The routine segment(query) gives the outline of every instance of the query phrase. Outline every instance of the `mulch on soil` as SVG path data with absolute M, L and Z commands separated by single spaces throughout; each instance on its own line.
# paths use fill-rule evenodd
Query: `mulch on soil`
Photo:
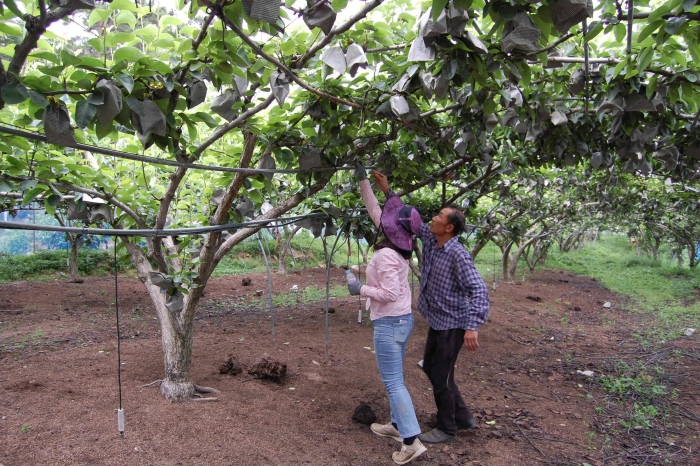
M 84 283 L 22 282 L 0 285 L 0 463 L 5 466 L 35 464 L 90 465 L 287 465 L 392 465 L 391 454 L 400 444 L 390 439 L 376 437 L 366 426 L 351 419 L 361 402 L 370 406 L 380 422 L 389 422 L 388 401 L 373 358 L 371 326 L 357 324 L 358 299 L 349 297 L 331 298 L 329 345 L 325 341 L 325 302 L 275 307 L 275 332 L 272 336 L 267 296 L 256 297 L 256 290 L 267 289 L 265 274 L 255 274 L 249 286 L 242 286 L 240 276 L 211 279 L 196 318 L 192 375 L 194 383 L 219 389 L 218 402 L 170 403 L 160 396 L 157 384 L 148 385 L 163 376 L 159 326 L 143 285 L 137 279 L 119 278 L 122 404 L 126 420 L 125 437 L 118 436 L 116 409 L 119 405 L 114 277 L 86 278 Z M 545 465 L 660 464 L 663 458 L 675 458 L 677 464 L 697 464 L 699 416 L 697 377 L 700 361 L 689 356 L 665 365 L 669 393 L 674 388 L 686 416 L 668 419 L 672 427 L 624 432 L 612 417 L 604 415 L 608 400 L 593 379 L 577 372 L 591 370 L 598 374 L 611 359 L 625 360 L 641 355 L 632 332 L 649 322 L 646 316 L 619 310 L 620 299 L 592 279 L 559 272 L 538 271 L 521 284 L 500 284 L 492 290 L 490 321 L 480 329 L 480 350 L 475 353 L 461 352 L 454 375 L 479 424 L 477 430 L 461 431 L 453 444 L 432 446 L 416 464 L 445 465 Z M 430 384 L 418 366 L 428 326 L 416 310 L 416 325 L 405 359 L 406 380 L 423 431 L 433 426 L 435 409 Z M 326 271 L 318 267 L 274 277 L 274 293 L 287 292 L 292 285 L 325 287 Z M 661 347 L 699 354 L 698 337 L 690 337 Z M 332 285 L 343 285 L 344 275 L 341 269 L 332 271 Z M 654 456 L 646 447 L 653 442 L 667 456 Z

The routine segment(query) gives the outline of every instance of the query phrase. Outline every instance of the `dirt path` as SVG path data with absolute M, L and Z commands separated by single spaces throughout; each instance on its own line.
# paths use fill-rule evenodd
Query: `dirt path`
M 220 389 L 219 402 L 168 403 L 160 396 L 156 385 L 143 387 L 163 376 L 158 324 L 143 286 L 136 279 L 119 279 L 122 402 L 126 419 L 125 438 L 117 433 L 118 392 L 114 277 L 87 279 L 84 284 L 24 282 L 0 285 L 0 462 L 4 466 L 36 464 L 87 465 L 363 465 L 392 464 L 390 455 L 399 444 L 376 436 L 350 418 L 359 402 L 369 403 L 381 422 L 388 422 L 388 402 L 373 359 L 371 326 L 357 324 L 357 298 L 331 298 L 329 348 L 325 345 L 324 303 L 297 304 L 295 294 L 275 308 L 275 333 L 272 337 L 268 303 L 255 290 L 267 290 L 265 275 L 250 275 L 253 284 L 243 287 L 239 276 L 211 280 L 196 321 L 192 375 L 196 383 Z M 491 289 L 492 310 L 488 324 L 481 328 L 479 353 L 462 352 L 454 375 L 469 405 L 477 414 L 479 429 L 460 433 L 457 441 L 446 446 L 429 446 L 429 452 L 415 464 L 446 465 L 540 465 L 665 464 L 698 465 L 699 394 L 700 348 L 697 336 L 643 351 L 632 336 L 633 330 L 649 323 L 644 317 L 619 310 L 620 300 L 596 281 L 564 273 L 540 271 L 525 282 Z M 631 401 L 615 405 L 594 381 L 617 360 L 651 361 L 663 369 L 668 391 L 675 390 L 678 415 L 670 416 L 664 424 L 623 430 L 616 417 Z M 423 430 L 430 429 L 434 406 L 430 385 L 418 366 L 428 326 L 419 316 L 406 358 L 406 380 Z M 287 364 L 290 375 L 282 384 L 219 373 L 219 367 L 231 353 L 247 367 L 264 353 Z M 325 270 L 311 269 L 274 278 L 275 294 L 288 291 L 292 285 L 325 287 Z M 333 284 L 342 285 L 342 270 L 333 270 Z M 593 379 L 576 371 L 595 371 Z

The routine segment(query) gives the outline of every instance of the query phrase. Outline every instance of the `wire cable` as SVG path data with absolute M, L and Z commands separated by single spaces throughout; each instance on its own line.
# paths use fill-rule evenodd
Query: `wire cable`
M 226 231 L 259 226 L 264 227 L 271 222 L 287 221 L 287 223 L 294 223 L 309 218 L 326 218 L 328 214 L 318 213 L 301 216 L 287 217 L 253 220 L 246 222 L 200 227 L 173 229 L 111 229 L 93 228 L 65 227 L 46 225 L 37 225 L 13 222 L 0 221 L 0 229 L 13 229 L 46 231 L 89 234 L 107 236 L 148 237 L 161 237 L 199 234 L 222 231 Z

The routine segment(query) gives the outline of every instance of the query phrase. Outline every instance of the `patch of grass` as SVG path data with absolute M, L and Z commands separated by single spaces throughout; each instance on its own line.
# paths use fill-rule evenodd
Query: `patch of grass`
M 547 268 L 564 269 L 577 274 L 589 276 L 598 280 L 609 289 L 628 298 L 626 302 L 615 304 L 631 311 L 639 311 L 651 313 L 655 318 L 654 324 L 642 327 L 636 334 L 637 339 L 644 346 L 681 337 L 684 328 L 689 327 L 697 328 L 700 322 L 700 268 L 692 269 L 678 267 L 667 252 L 661 251 L 657 260 L 644 256 L 637 256 L 627 237 L 623 235 L 602 235 L 598 241 L 589 243 L 577 251 L 562 254 L 555 245 L 551 250 L 547 262 Z
M 264 273 L 266 269 L 265 264 L 257 238 L 252 238 L 234 247 L 221 261 L 212 276 L 239 275 L 250 273 Z M 300 270 L 311 267 L 325 266 L 325 256 L 321 239 L 312 237 L 308 232 L 300 232 L 292 239 L 291 246 L 294 253 L 294 259 L 288 252 L 285 265 L 287 270 Z M 358 260 L 356 243 L 352 242 L 352 255 L 348 258 L 347 251 L 347 246 L 342 238 L 335 245 L 335 250 L 331 263 L 337 266 L 362 264 L 362 255 Z M 273 239 L 264 236 L 262 241 L 267 257 L 269 266 L 272 273 L 277 271 L 279 266 L 278 255 L 280 245 Z M 336 237 L 327 237 L 327 247 L 329 254 L 334 245 Z
M 0 254 L 0 283 L 22 280 L 38 280 L 50 278 L 55 278 L 55 272 L 67 273 L 67 258 L 68 252 L 64 250 L 49 250 L 27 255 L 20 255 Z M 113 252 L 106 250 L 83 249 L 79 251 L 78 270 L 80 275 L 105 275 L 113 271 Z
M 38 330 L 34 332 L 31 336 L 34 342 L 36 343 L 43 339 L 45 336 L 43 332 L 39 329 Z
M 562 254 L 555 246 L 551 248 L 547 263 L 547 268 L 564 269 L 581 275 L 585 275 L 598 279 L 608 288 L 615 292 L 634 298 L 639 306 L 647 310 L 685 300 L 700 286 L 700 269 L 679 268 L 664 254 L 660 254 L 660 258 L 656 260 L 645 256 L 636 256 L 626 236 L 618 235 L 602 235 L 598 241 L 589 243 L 577 251 Z
M 298 304 L 305 304 L 325 301 L 326 297 L 326 292 L 325 288 L 321 289 L 314 287 L 307 286 L 307 287 L 296 292 L 286 292 L 273 295 L 273 305 L 280 306 Z M 330 288 L 329 293 L 331 297 L 341 297 L 348 296 L 347 286 L 335 285 Z
M 613 369 L 614 373 L 600 378 L 599 382 L 603 390 L 619 403 L 628 405 L 625 415 L 620 417 L 619 422 L 626 429 L 639 428 L 648 429 L 653 427 L 654 422 L 666 418 L 666 414 L 669 394 L 666 385 L 661 382 L 658 377 L 663 375 L 663 369 L 656 367 L 649 368 L 640 363 L 631 365 L 622 361 L 618 361 Z M 670 394 L 672 399 L 674 394 Z

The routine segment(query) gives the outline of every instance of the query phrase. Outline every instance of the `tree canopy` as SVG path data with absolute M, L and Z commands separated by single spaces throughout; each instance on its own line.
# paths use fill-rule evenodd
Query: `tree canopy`
M 307 220 L 311 231 L 332 233 L 336 217 L 355 216 L 342 222 L 345 234 L 363 236 L 368 224 L 355 215 L 358 197 L 350 172 L 356 160 L 389 174 L 394 188 L 428 214 L 451 202 L 468 209 L 477 234 L 473 252 L 493 240 L 514 260 L 529 247 L 551 244 L 553 238 L 609 221 L 668 234 L 689 249 L 698 237 L 698 223 L 688 218 L 696 209 L 700 165 L 700 43 L 700 7 L 695 0 L 648 1 L 510 0 L 359 1 L 181 0 L 166 7 L 129 0 L 1 0 L 0 5 L 0 207 L 5 210 L 40 199 L 50 214 L 59 209 L 94 210 L 82 197 L 106 200 L 108 221 L 114 228 L 159 230 L 276 218 L 286 213 L 325 212 L 329 218 Z M 163 393 L 170 398 L 188 397 L 194 388 L 189 379 L 193 318 L 204 286 L 223 255 L 261 227 L 249 224 L 234 231 L 185 236 L 149 236 L 143 249 L 138 238 L 121 238 L 158 311 L 163 336 L 166 370 Z M 61 23 L 82 33 L 63 38 L 54 28 Z

